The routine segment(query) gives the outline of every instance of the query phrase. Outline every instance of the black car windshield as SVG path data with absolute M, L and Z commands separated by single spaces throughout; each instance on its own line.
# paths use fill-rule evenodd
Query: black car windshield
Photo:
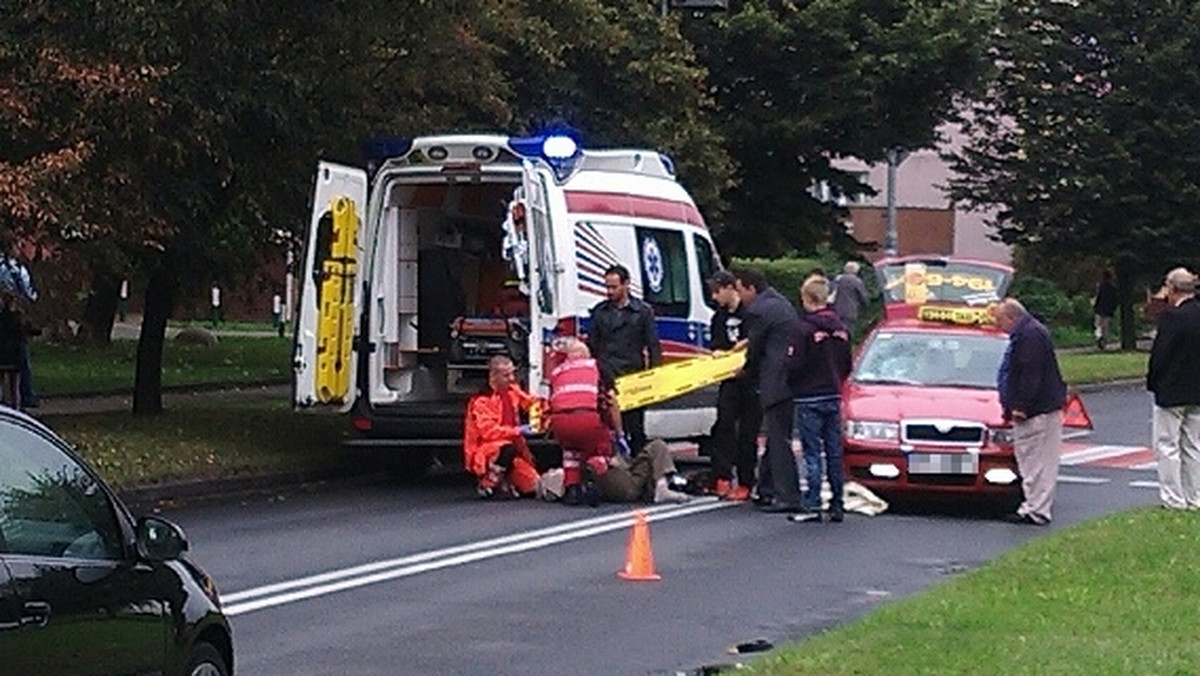
M 999 335 L 974 335 L 885 330 L 878 332 L 864 349 L 852 376 L 855 382 L 865 384 L 894 384 L 978 388 L 996 388 L 997 373 L 1007 342 L 1006 337 Z

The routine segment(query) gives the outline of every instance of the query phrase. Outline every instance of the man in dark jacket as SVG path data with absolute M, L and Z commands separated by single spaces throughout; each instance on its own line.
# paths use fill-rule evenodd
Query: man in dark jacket
M 617 377 L 660 365 L 663 359 L 652 307 L 630 295 L 630 273 L 623 265 L 613 265 L 606 270 L 604 277 L 608 298 L 592 308 L 587 342 L 593 356 L 598 362 L 603 383 L 610 389 Z M 644 410 L 639 408 L 621 413 L 622 427 L 632 449 L 642 449 L 646 443 Z
M 718 389 L 717 416 L 711 432 L 713 470 L 716 477 L 715 493 L 722 499 L 740 501 L 749 500 L 754 483 L 758 439 L 763 417 L 750 373 L 744 372 L 722 381 Z M 718 306 L 710 324 L 710 346 L 715 351 L 728 351 L 743 347 L 746 339 L 745 307 L 736 289 L 736 280 L 733 274 L 724 270 L 716 272 L 709 281 L 711 296 Z M 732 482 L 736 471 L 736 486 Z
M 761 272 L 752 268 L 735 272 L 737 291 L 747 308 L 748 328 L 748 343 L 746 360 L 743 371 L 755 380 L 766 429 L 766 454 L 760 466 L 757 487 L 759 507 L 767 513 L 797 513 L 801 511 L 798 476 L 795 459 L 791 446 L 793 418 L 792 393 L 787 381 L 787 354 L 791 338 L 796 328 L 797 314 L 793 305 L 769 285 Z
M 1155 441 L 1160 499 L 1165 507 L 1179 509 L 1200 509 L 1200 448 L 1197 443 L 1200 438 L 1200 353 L 1196 350 L 1200 342 L 1200 300 L 1195 298 L 1196 277 L 1185 268 L 1176 268 L 1166 276 L 1167 308 L 1161 314 L 1149 361 L 1147 387 L 1154 395 L 1153 437 Z
M 994 308 L 994 315 L 997 327 L 1009 334 L 1009 342 L 998 372 L 998 390 L 1005 420 L 1011 420 L 1013 427 L 1014 451 L 1021 476 L 1024 499 L 1017 512 L 1008 519 L 1019 524 L 1047 525 L 1050 521 L 1061 453 L 1063 409 L 1066 398 L 1066 387 L 1060 372 L 1049 331 L 1043 324 L 1029 314 L 1020 302 L 1007 297 Z
M 801 287 L 801 300 L 804 310 L 800 317 L 789 361 L 789 380 L 792 386 L 796 407 L 796 425 L 801 441 L 805 467 L 806 489 L 804 496 L 804 511 L 790 517 L 793 522 L 821 522 L 821 489 L 823 474 L 828 476 L 831 492 L 829 519 L 834 522 L 842 522 L 844 512 L 842 499 L 844 486 L 843 451 L 840 408 L 841 388 L 850 371 L 851 350 L 848 330 L 833 308 L 828 307 L 829 290 L 825 280 L 811 277 Z M 822 450 L 825 458 L 825 471 L 822 473 Z

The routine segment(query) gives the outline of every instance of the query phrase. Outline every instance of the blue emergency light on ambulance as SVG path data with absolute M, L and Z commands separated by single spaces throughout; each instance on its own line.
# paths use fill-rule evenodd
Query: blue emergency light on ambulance
M 558 128 L 527 136 L 467 134 L 378 141 L 365 149 L 373 165 L 372 176 L 359 169 L 327 163 L 319 165 L 298 309 L 295 355 L 296 407 L 334 406 L 355 413 L 358 428 L 378 451 L 413 454 L 433 446 L 416 444 L 388 446 L 380 440 L 461 439 L 465 399 L 485 384 L 489 357 L 510 354 L 527 389 L 544 394 L 549 345 L 560 333 L 586 335 L 591 307 L 605 299 L 604 273 L 611 265 L 624 265 L 631 273 L 631 293 L 653 306 L 663 354 L 668 361 L 707 353 L 708 324 L 712 314 L 704 282 L 721 265 L 702 217 L 665 155 L 649 149 L 584 150 L 577 134 Z M 673 439 L 704 434 L 711 425 L 711 402 L 684 403 L 670 426 L 656 430 L 656 410 L 647 413 L 648 433 Z M 349 245 L 353 266 L 330 247 L 343 233 L 357 238 Z M 335 222 L 331 205 L 343 198 L 354 203 L 349 217 Z M 320 285 L 329 269 L 346 278 L 345 283 Z M 321 334 L 332 327 L 340 327 L 335 339 Z

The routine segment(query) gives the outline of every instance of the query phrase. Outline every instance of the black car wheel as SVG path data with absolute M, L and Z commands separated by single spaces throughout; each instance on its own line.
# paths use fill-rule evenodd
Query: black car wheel
M 212 645 L 202 642 L 197 642 L 193 647 L 188 659 L 185 674 L 189 676 L 229 676 L 229 671 L 221 655 Z

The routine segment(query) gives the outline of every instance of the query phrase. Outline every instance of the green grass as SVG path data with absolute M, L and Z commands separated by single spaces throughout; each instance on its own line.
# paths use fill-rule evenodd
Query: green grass
M 221 337 L 214 347 L 177 343 L 168 339 L 164 349 L 163 384 L 171 386 L 220 383 L 235 384 L 272 381 L 287 382 L 291 375 L 291 340 L 275 338 Z M 101 348 L 36 341 L 31 346 L 34 382 L 37 392 L 43 396 L 131 390 L 134 379 L 137 342 L 119 340 Z
M 339 443 L 350 428 L 344 415 L 303 415 L 293 412 L 283 400 L 240 401 L 236 405 L 166 410 L 162 415 L 134 417 L 130 412 L 45 416 L 46 423 L 77 449 L 101 475 L 115 487 L 122 488 L 180 480 L 192 480 L 288 470 L 309 470 L 341 466 L 347 458 Z
M 1147 369 L 1149 354 L 1145 352 L 1108 352 L 1060 353 L 1057 358 L 1065 380 L 1072 385 L 1107 382 L 1117 380 L 1144 378 Z
M 1115 515 L 1031 542 L 974 571 L 909 600 L 884 606 L 857 622 L 788 647 L 740 672 L 765 676 L 802 675 L 1011 674 L 1067 675 L 1196 674 L 1200 663 L 1200 643 L 1194 635 L 1200 619 L 1200 535 L 1195 514 L 1148 508 Z
M 270 321 L 221 321 L 216 330 L 223 332 L 247 332 L 251 331 L 258 332 L 277 332 L 277 326 Z M 211 322 L 207 319 L 182 319 L 168 321 L 168 326 L 176 328 L 199 327 L 207 330 L 211 329 Z M 290 330 L 284 333 L 290 336 Z

